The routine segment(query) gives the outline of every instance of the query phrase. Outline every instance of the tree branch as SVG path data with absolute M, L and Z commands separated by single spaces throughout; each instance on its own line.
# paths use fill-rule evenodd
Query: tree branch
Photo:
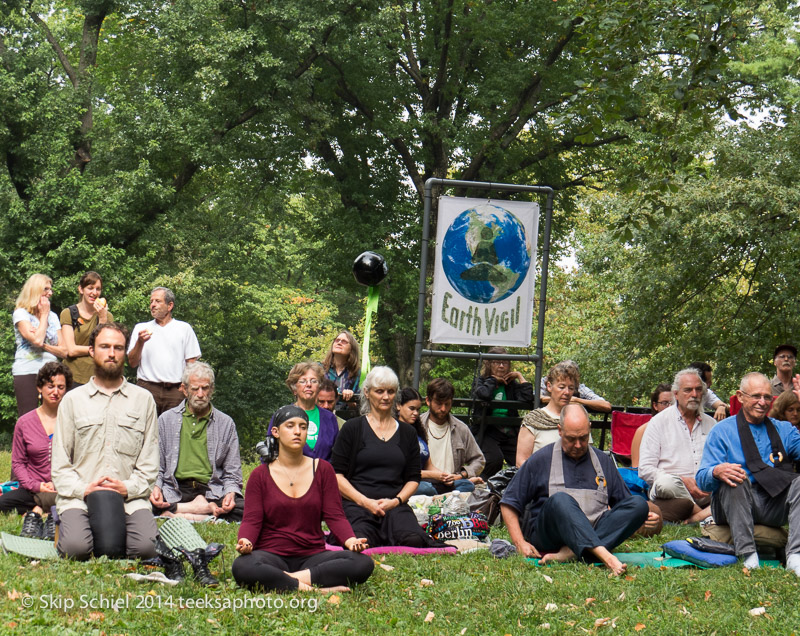
M 35 24 L 40 27 L 44 33 L 45 37 L 50 44 L 54 51 L 74 88 L 77 88 L 79 81 L 78 75 L 58 42 L 55 38 L 47 25 L 36 12 L 30 11 L 30 15 Z

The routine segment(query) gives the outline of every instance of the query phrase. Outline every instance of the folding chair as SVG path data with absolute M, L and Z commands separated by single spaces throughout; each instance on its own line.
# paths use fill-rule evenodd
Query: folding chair
M 644 414 L 628 413 L 620 411 L 613 411 L 611 421 L 611 453 L 619 462 L 625 466 L 630 466 L 631 462 L 631 443 L 635 433 L 638 428 L 649 421 L 653 417 L 649 414 Z

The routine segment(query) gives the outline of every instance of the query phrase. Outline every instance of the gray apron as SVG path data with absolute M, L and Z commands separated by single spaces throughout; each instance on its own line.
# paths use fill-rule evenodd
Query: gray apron
M 591 447 L 587 449 L 596 475 L 597 490 L 567 488 L 565 484 L 563 466 L 563 456 L 560 442 L 555 442 L 553 449 L 553 454 L 549 479 L 549 497 L 558 492 L 564 492 L 574 498 L 585 515 L 593 526 L 602 514 L 608 510 L 608 500 L 607 483 L 599 461 Z

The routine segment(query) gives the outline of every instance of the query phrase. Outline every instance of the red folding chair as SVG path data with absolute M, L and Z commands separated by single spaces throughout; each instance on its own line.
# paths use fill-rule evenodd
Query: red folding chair
M 730 415 L 735 415 L 738 413 L 742 406 L 736 394 L 733 394 L 730 398 Z
M 652 414 L 644 414 L 628 413 L 620 411 L 613 411 L 611 421 L 611 453 L 620 459 L 627 460 L 629 466 L 631 455 L 631 446 L 632 440 L 637 429 L 652 418 Z

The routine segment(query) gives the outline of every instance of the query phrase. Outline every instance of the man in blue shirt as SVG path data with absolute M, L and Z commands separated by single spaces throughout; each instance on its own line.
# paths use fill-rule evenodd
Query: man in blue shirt
M 569 404 L 562 409 L 559 428 L 560 442 L 546 446 L 535 453 L 524 463 L 507 488 L 501 501 L 501 511 L 511 539 L 521 554 L 527 557 L 542 557 L 542 563 L 572 560 L 578 558 L 602 562 L 617 576 L 626 568 L 610 551 L 634 533 L 649 517 L 648 503 L 641 497 L 632 496 L 611 459 L 605 454 L 590 446 L 590 424 L 586 410 L 582 405 Z
M 767 416 L 772 400 L 771 382 L 762 373 L 749 373 L 742 379 L 737 396 L 742 404 L 741 412 L 718 423 L 708 435 L 700 467 L 696 475 L 697 484 L 702 489 L 712 493 L 711 506 L 712 516 L 717 524 L 729 524 L 736 554 L 744 560 L 744 566 L 751 569 L 759 566 L 753 528 L 755 523 L 778 527 L 789 524 L 789 535 L 786 549 L 787 567 L 800 577 L 800 484 L 791 462 L 800 460 L 800 432 L 788 422 L 771 420 Z

